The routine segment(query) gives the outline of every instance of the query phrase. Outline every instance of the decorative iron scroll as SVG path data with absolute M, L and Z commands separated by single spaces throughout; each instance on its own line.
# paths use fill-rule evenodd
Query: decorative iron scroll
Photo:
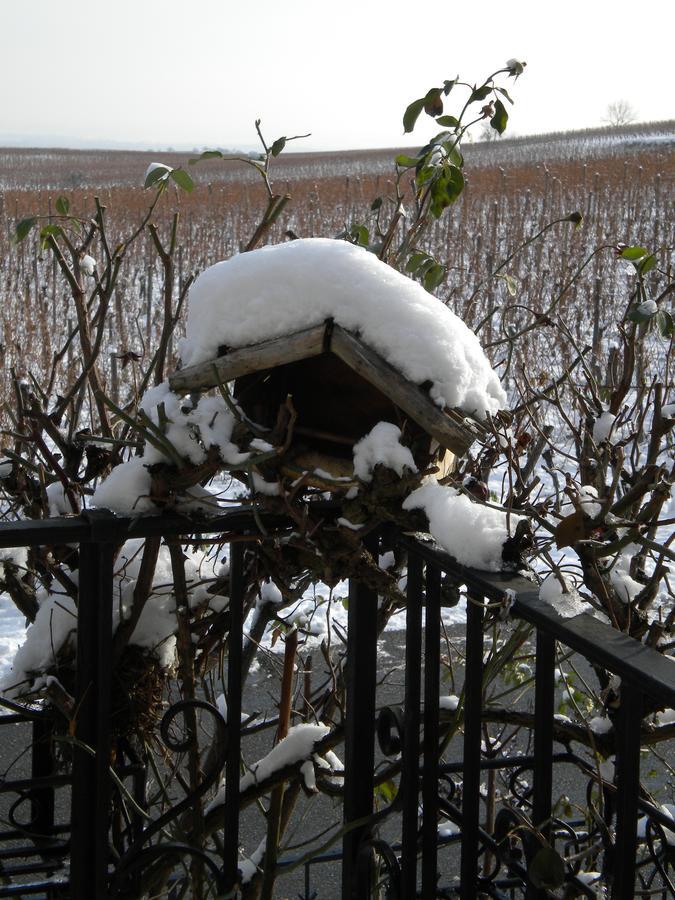
M 208 759 L 208 768 L 199 784 L 181 800 L 144 828 L 116 864 L 110 888 L 111 898 L 132 896 L 139 873 L 151 864 L 163 858 L 170 862 L 187 855 L 202 862 L 222 895 L 222 872 L 220 867 L 204 849 L 181 841 L 161 842 L 151 846 L 145 846 L 150 839 L 179 819 L 187 811 L 217 783 L 226 761 L 228 726 L 218 709 L 208 702 L 198 699 L 180 700 L 171 706 L 163 716 L 160 726 L 160 735 L 165 746 L 174 753 L 185 753 L 197 744 L 198 736 L 185 726 L 184 736 L 176 737 L 171 730 L 178 717 L 182 716 L 185 723 L 186 712 L 200 710 L 212 717 L 214 725 L 213 747 Z

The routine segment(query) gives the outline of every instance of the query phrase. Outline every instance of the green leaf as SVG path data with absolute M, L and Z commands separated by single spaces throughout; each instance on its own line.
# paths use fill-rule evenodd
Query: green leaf
M 416 176 L 416 182 L 419 188 L 420 187 L 432 180 L 437 174 L 437 167 L 430 165 L 421 167 Z
M 452 80 L 444 80 L 443 92 L 447 97 L 455 84 L 457 79 Z
M 448 165 L 448 192 L 451 202 L 454 202 L 459 196 L 464 188 L 465 182 L 464 177 L 460 169 L 455 165 Z
M 271 147 L 271 155 L 276 158 L 283 150 L 286 144 L 287 139 L 284 135 L 274 141 Z
M 404 133 L 409 133 L 413 131 L 417 120 L 423 109 L 425 104 L 425 98 L 421 98 L 412 102 L 405 111 L 403 118 Z
M 64 233 L 60 226 L 53 224 L 49 224 L 40 229 L 40 235 L 41 243 L 44 250 L 48 246 L 47 242 L 48 236 L 57 237 Z
M 61 215 L 67 216 L 69 212 L 69 200 L 63 196 L 59 196 L 56 201 L 55 207 L 57 212 Z
M 424 99 L 424 103 L 423 107 L 426 114 L 432 117 L 436 117 L 442 115 L 443 111 L 443 101 L 441 95 L 444 89 L 440 88 L 431 88 L 428 92 Z
M 446 189 L 446 184 L 445 179 L 439 179 L 432 184 L 431 193 L 431 199 L 430 210 L 434 218 L 439 218 L 447 207 L 452 203 Z
M 14 239 L 14 243 L 19 243 L 25 239 L 32 229 L 37 223 L 37 217 L 31 217 L 29 218 L 25 218 L 18 222 L 15 228 Z
M 428 254 L 423 252 L 418 252 L 411 254 L 405 267 L 406 271 L 413 274 L 422 264 L 429 259 Z
M 649 255 L 649 251 L 645 248 L 637 246 L 629 246 L 631 247 L 626 247 L 621 251 L 620 258 L 631 261 L 637 261 Z
M 437 263 L 431 266 L 426 272 L 424 276 L 423 283 L 424 288 L 428 291 L 431 292 L 440 285 L 444 278 L 446 273 L 446 270 L 444 266 Z
M 636 264 L 636 268 L 640 275 L 644 275 L 655 267 L 656 263 L 656 258 L 655 254 L 651 254 L 642 259 Z
M 464 159 L 455 141 L 451 140 L 443 143 L 442 145 L 446 152 L 448 160 L 454 165 L 460 168 L 464 165 Z
M 508 120 L 508 114 L 501 100 L 497 99 L 494 105 L 495 111 L 493 116 L 490 120 L 491 126 L 501 135 L 505 131 Z
M 144 190 L 166 180 L 171 172 L 171 167 L 161 164 L 157 164 L 147 175 L 144 184 Z
M 642 324 L 648 322 L 657 315 L 657 311 L 648 301 L 633 307 L 627 314 L 627 319 L 638 324 Z
M 370 208 L 372 212 L 377 212 L 381 207 L 383 202 L 381 197 L 376 197 L 372 202 Z
M 393 780 L 388 780 L 376 786 L 375 791 L 375 795 L 380 797 L 388 804 L 392 803 L 396 796 L 398 791 L 396 784 Z
M 565 875 L 564 862 L 558 853 L 550 847 L 542 847 L 534 856 L 528 870 L 528 876 L 535 888 L 553 890 L 563 886 Z
M 194 190 L 194 182 L 187 172 L 181 168 L 176 168 L 170 171 L 170 178 L 180 187 L 187 192 L 190 193 Z
M 449 115 L 443 115 L 437 118 L 437 123 L 443 127 L 452 128 L 459 126 L 459 120 L 453 116 Z
M 503 279 L 507 288 L 508 293 L 512 297 L 517 296 L 518 282 L 513 276 L 507 274 L 502 276 L 501 274 L 496 277 Z
M 369 231 L 365 225 L 353 225 L 350 231 L 351 236 L 356 243 L 360 246 L 367 247 L 369 242 Z
M 419 161 L 417 158 L 404 155 L 405 154 L 400 154 L 395 157 L 395 161 L 397 165 L 403 168 L 411 168 L 417 166 Z
M 208 150 L 201 153 L 199 157 L 189 159 L 189 165 L 194 165 L 204 160 L 215 158 L 224 158 L 224 154 L 220 151 L 216 150 Z
M 668 312 L 664 310 L 660 310 L 656 313 L 655 320 L 656 324 L 662 337 L 668 339 L 674 335 L 675 329 L 672 315 Z
M 495 87 L 494 90 L 501 94 L 513 105 L 514 102 L 506 89 L 499 87 Z
M 469 103 L 471 103 L 484 100 L 492 91 L 492 87 L 488 85 L 483 85 L 482 87 L 474 89 L 469 99 Z

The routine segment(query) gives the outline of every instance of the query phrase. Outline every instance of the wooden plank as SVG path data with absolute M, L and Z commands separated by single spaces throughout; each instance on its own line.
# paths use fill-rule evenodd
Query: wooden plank
M 459 455 L 463 454 L 480 435 L 478 426 L 461 424 L 440 409 L 421 388 L 411 383 L 397 370 L 370 348 L 364 345 L 358 338 L 334 324 L 329 349 L 360 375 L 369 381 L 387 396 L 444 447 Z
M 178 393 L 182 393 L 214 387 L 219 383 L 223 384 L 245 375 L 304 359 L 320 355 L 324 350 L 324 340 L 327 324 L 323 324 L 275 339 L 233 350 L 221 357 L 194 365 L 178 371 L 169 377 L 170 389 Z

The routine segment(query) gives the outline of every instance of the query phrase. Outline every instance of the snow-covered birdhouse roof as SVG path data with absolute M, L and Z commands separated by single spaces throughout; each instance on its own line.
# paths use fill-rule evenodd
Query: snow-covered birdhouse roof
M 191 289 L 186 335 L 179 348 L 183 367 L 170 378 L 170 389 L 181 394 L 235 381 L 237 401 L 252 418 L 261 417 L 290 393 L 298 413 L 298 427 L 349 444 L 366 434 L 377 421 L 408 419 L 450 451 L 461 454 L 478 437 L 481 421 L 506 406 L 506 396 L 474 333 L 436 297 L 362 248 L 336 239 L 303 239 L 242 254 L 204 270 Z

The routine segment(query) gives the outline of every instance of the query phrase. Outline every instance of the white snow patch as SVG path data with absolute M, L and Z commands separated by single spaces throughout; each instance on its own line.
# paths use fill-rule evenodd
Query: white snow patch
M 579 489 L 579 501 L 584 513 L 592 519 L 596 518 L 602 512 L 602 504 L 598 499 L 598 493 L 596 488 L 590 485 L 582 485 Z
M 380 555 L 378 564 L 380 569 L 384 571 L 387 571 L 392 568 L 396 564 L 395 555 L 393 551 L 386 551 L 384 554 Z
M 459 705 L 459 698 L 455 695 L 448 695 L 444 696 L 441 696 L 439 700 L 439 709 L 445 710 L 453 712 L 456 711 Z
M 337 524 L 350 530 L 355 531 L 359 531 L 362 527 L 363 523 L 353 523 L 348 519 L 344 517 L 338 517 L 336 520 Z
M 610 411 L 604 411 L 594 422 L 592 434 L 593 440 L 597 445 L 610 440 L 615 425 L 616 417 Z
M 148 176 L 153 172 L 158 169 L 164 170 L 164 174 L 163 178 L 167 177 L 173 169 L 169 166 L 163 163 L 155 161 L 149 164 L 146 170 L 144 178 L 144 182 L 147 181 Z
M 556 576 L 551 573 L 543 581 L 539 589 L 539 596 L 541 600 L 551 605 L 562 618 L 570 618 L 586 611 L 586 605 L 573 584 L 563 577 L 567 590 L 563 593 L 563 588 Z
M 381 465 L 394 471 L 401 477 L 406 469 L 412 472 L 418 472 L 410 449 L 400 443 L 401 431 L 395 424 L 387 422 L 378 422 L 371 431 L 354 446 L 354 473 L 361 481 L 370 482 L 376 465 Z
M 58 517 L 75 513 L 67 495 L 64 486 L 59 480 L 46 486 L 46 493 L 48 501 L 49 513 L 50 517 Z
M 25 618 L 6 594 L 0 594 L 0 685 L 4 681 L 11 668 L 12 661 L 18 648 L 25 639 L 26 631 L 26 622 Z
M 453 488 L 439 485 L 435 480 L 431 480 L 410 494 L 403 503 L 403 509 L 423 509 L 429 521 L 430 532 L 438 543 L 462 564 L 476 568 L 498 572 L 503 568 L 502 553 L 504 543 L 509 537 L 506 512 L 474 502 Z M 511 514 L 510 526 L 513 531 L 521 517 Z
M 148 470 L 146 458 L 141 457 L 135 457 L 114 468 L 105 480 L 97 487 L 91 500 L 92 507 L 106 508 L 121 515 L 157 512 L 157 508 L 150 498 L 151 484 L 151 476 Z
M 0 685 L 0 689 L 14 694 L 14 686 L 20 685 L 19 694 L 39 675 L 56 667 L 59 654 L 74 637 L 77 626 L 77 611 L 74 601 L 68 596 L 61 594 L 51 594 L 43 590 L 38 595 L 39 607 L 35 622 L 25 631 L 25 639 L 14 656 L 12 667 Z M 147 600 L 130 640 L 131 644 L 144 648 L 153 654 L 164 669 L 172 666 L 175 660 L 176 602 L 172 590 L 173 578 L 169 550 L 162 546 L 153 578 L 153 592 Z M 125 544 L 118 557 L 114 574 L 113 593 L 114 600 L 111 627 L 113 633 L 130 612 L 142 557 L 142 540 L 134 539 Z M 200 552 L 186 553 L 185 572 L 191 608 L 206 603 L 210 598 L 202 581 L 203 569 L 209 565 L 204 554 Z M 69 577 L 77 583 L 77 573 L 69 571 Z
M 638 594 L 644 589 L 644 585 L 633 578 L 630 574 L 631 555 L 638 550 L 638 546 L 633 544 L 623 548 L 622 554 L 619 556 L 610 572 L 610 580 L 619 600 L 627 604 L 631 604 Z
M 317 792 L 316 781 L 315 768 L 312 760 L 308 760 L 302 764 L 300 768 L 300 773 L 306 789 L 311 792 Z
M 254 491 L 267 496 L 278 496 L 281 492 L 281 487 L 279 482 L 269 482 L 264 479 L 264 477 L 257 472 L 251 470 L 251 483 Z
M 343 241 L 316 238 L 299 240 L 246 252 L 211 267 L 201 274 L 191 289 L 186 334 L 179 347 L 183 365 L 193 365 L 216 357 L 220 345 L 238 348 L 318 325 L 329 318 L 360 337 L 415 384 L 432 383 L 430 394 L 437 406 L 457 407 L 482 418 L 506 406 L 507 398 L 474 333 L 439 300 L 431 295 L 418 284 L 377 259 L 374 254 Z
M 658 726 L 662 726 L 670 724 L 675 724 L 675 709 L 668 709 L 655 713 L 655 722 Z
M 11 563 L 20 569 L 26 569 L 27 565 L 28 552 L 28 548 L 24 547 L 8 547 L 6 548 L 0 548 L 0 565 L 6 562 Z
M 659 805 L 660 812 L 673 821 L 673 830 L 662 826 L 667 843 L 671 847 L 675 847 L 675 804 L 668 804 Z M 637 837 L 642 840 L 646 839 L 646 833 L 648 817 L 644 816 L 638 820 L 637 833 Z
M 597 716 L 590 719 L 588 723 L 590 729 L 597 734 L 605 734 L 612 730 L 613 726 L 611 720 L 607 717 L 601 716 Z
M 283 603 L 284 598 L 278 587 L 272 581 L 265 581 L 261 586 L 259 596 L 261 605 L 265 605 L 269 604 L 277 606 Z
M 322 723 L 314 724 L 303 723 L 290 728 L 287 735 L 264 757 L 252 765 L 249 770 L 240 779 L 240 792 L 271 777 L 275 772 L 302 760 L 310 760 L 315 744 L 325 737 L 330 731 L 330 727 Z M 225 787 L 224 782 L 206 810 L 207 813 L 225 802 Z
M 438 825 L 437 830 L 438 838 L 442 840 L 461 834 L 461 830 L 459 826 L 449 820 L 441 820 Z
M 185 400 L 170 390 L 167 381 L 145 392 L 139 407 L 163 433 L 178 455 L 196 465 L 203 462 L 210 447 L 217 446 L 221 459 L 227 464 L 238 465 L 251 458 L 248 452 L 243 453 L 230 441 L 235 420 L 222 397 L 204 395 L 193 410 Z M 171 461 L 159 447 L 148 443 L 145 448 L 143 457 L 134 457 L 116 467 L 98 487 L 91 501 L 94 507 L 106 507 L 117 513 L 134 515 L 159 511 L 150 497 L 151 479 L 148 467 L 156 463 Z M 196 484 L 176 506 L 184 511 L 192 509 L 208 512 L 217 508 L 212 495 Z M 265 482 L 257 473 L 252 472 L 253 480 L 256 490 L 278 493 L 278 485 Z
M 95 259 L 89 255 L 84 255 L 81 259 L 79 263 L 79 267 L 81 272 L 86 275 L 90 277 L 94 275 L 96 268 L 97 264 Z
M 241 883 L 246 884 L 250 882 L 257 872 L 264 857 L 266 845 L 266 839 L 263 839 L 250 857 L 241 859 L 238 863 L 238 868 L 241 873 Z

